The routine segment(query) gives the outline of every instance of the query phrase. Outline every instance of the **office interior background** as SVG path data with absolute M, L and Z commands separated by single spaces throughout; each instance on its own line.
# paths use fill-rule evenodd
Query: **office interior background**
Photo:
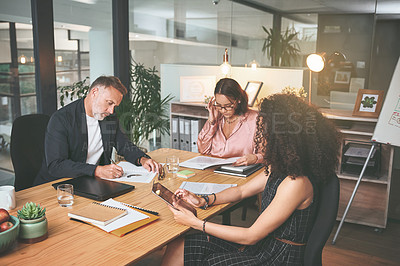
M 310 53 L 319 52 L 333 53 L 337 51 L 345 55 L 347 61 L 351 62 L 358 77 L 365 78 L 365 88 L 387 90 L 400 52 L 398 45 L 400 38 L 400 1 L 376 0 L 338 1 L 334 0 L 326 1 L 299 0 L 283 1 L 253 0 L 151 0 L 143 1 L 137 0 L 121 1 L 129 4 L 128 12 L 117 8 L 118 0 L 46 0 L 15 0 L 0 2 L 0 157 L 0 171 L 5 176 L 12 177 L 13 168 L 10 160 L 9 145 L 12 123 L 17 116 L 34 113 L 51 113 L 60 107 L 59 88 L 87 78 L 88 83 L 100 75 L 116 75 L 116 66 L 133 60 L 150 68 L 155 67 L 162 76 L 163 65 L 204 66 L 219 66 L 222 62 L 224 50 L 228 48 L 229 62 L 233 67 L 246 68 L 255 62 L 260 69 L 272 67 L 272 62 L 262 50 L 266 34 L 262 27 L 298 33 L 296 38 L 300 51 L 299 60 L 292 62 L 290 68 L 306 70 L 305 59 Z M 121 39 L 115 25 L 121 17 L 128 22 L 129 40 L 128 53 L 120 55 L 116 40 Z M 161 80 L 163 96 L 171 93 L 178 101 L 180 97 Z M 325 107 L 329 99 L 325 96 L 312 102 Z M 41 33 L 54 29 L 54 36 L 42 37 Z M 394 167 L 400 165 L 397 148 Z M 159 145 L 169 147 L 169 137 Z M 34 37 L 34 30 L 42 38 Z M 38 15 L 32 18 L 32 10 Z M 50 55 L 54 48 L 55 58 Z M 54 63 L 55 72 L 50 70 Z M 303 82 L 308 87 L 306 78 Z

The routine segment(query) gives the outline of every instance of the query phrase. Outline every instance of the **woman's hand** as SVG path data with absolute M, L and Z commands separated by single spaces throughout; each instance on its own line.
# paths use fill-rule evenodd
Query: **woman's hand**
M 168 206 L 174 216 L 174 218 L 177 223 L 192 227 L 198 219 L 192 212 L 184 208 L 180 208 L 179 205 L 179 201 L 183 199 L 178 199 L 178 201 L 174 201 L 174 204 L 175 208 L 174 208 L 169 205 Z
M 214 103 L 215 105 L 215 97 L 212 97 L 209 102 L 208 101 L 207 109 L 209 112 L 209 119 L 208 119 L 211 124 L 215 124 L 215 123 L 220 115 L 219 111 L 215 108 Z
M 176 197 L 179 199 L 184 200 L 194 207 L 201 207 L 205 204 L 205 200 L 204 199 L 199 197 L 193 193 L 184 189 L 178 189 L 175 193 Z
M 247 154 L 237 160 L 235 163 L 233 163 L 234 166 L 251 165 L 256 163 L 258 158 L 255 154 Z

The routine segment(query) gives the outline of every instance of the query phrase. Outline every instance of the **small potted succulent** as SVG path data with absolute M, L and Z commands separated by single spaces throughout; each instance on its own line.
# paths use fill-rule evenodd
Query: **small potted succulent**
M 19 237 L 20 241 L 28 243 L 34 243 L 39 242 L 47 238 L 48 234 L 48 227 L 47 220 L 45 214 L 46 209 L 39 206 L 41 205 L 30 202 L 25 204 L 22 209 L 17 211 L 17 215 L 20 221 L 20 230 Z

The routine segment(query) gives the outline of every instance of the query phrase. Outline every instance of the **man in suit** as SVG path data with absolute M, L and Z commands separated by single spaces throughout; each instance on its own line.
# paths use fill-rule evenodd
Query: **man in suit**
M 86 175 L 104 178 L 120 178 L 123 174 L 123 169 L 119 166 L 111 163 L 110 159 L 113 147 L 128 161 L 136 165 L 141 165 L 149 171 L 161 171 L 161 165 L 152 159 L 132 143 L 120 129 L 117 117 L 113 115 L 115 107 L 119 105 L 127 90 L 117 77 L 110 76 L 101 76 L 93 82 L 86 97 L 73 102 L 55 112 L 50 119 L 46 132 L 45 143 L 45 154 L 41 169 L 36 177 L 34 184 L 36 185 L 57 179 L 67 177 L 73 178 Z

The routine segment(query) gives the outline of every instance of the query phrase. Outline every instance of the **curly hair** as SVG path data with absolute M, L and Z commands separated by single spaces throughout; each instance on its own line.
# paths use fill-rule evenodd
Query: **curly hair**
M 283 94 L 275 94 L 263 99 L 259 107 L 259 115 L 257 119 L 257 129 L 255 139 L 257 149 L 264 154 L 264 158 L 266 162 L 266 173 L 269 165 L 271 172 L 278 172 L 294 178 L 298 176 L 307 176 L 313 179 L 317 183 L 323 183 L 331 177 L 335 175 L 335 171 L 338 159 L 340 143 L 340 135 L 332 123 L 322 116 L 322 115 L 314 106 L 310 106 L 301 99 L 293 95 Z
M 225 96 L 232 102 L 237 102 L 237 106 L 235 109 L 235 114 L 236 114 L 240 115 L 245 113 L 249 110 L 248 105 L 248 98 L 247 94 L 236 81 L 230 78 L 222 78 L 224 79 L 220 79 L 217 83 L 214 91 L 214 95 L 219 94 L 221 94 Z

